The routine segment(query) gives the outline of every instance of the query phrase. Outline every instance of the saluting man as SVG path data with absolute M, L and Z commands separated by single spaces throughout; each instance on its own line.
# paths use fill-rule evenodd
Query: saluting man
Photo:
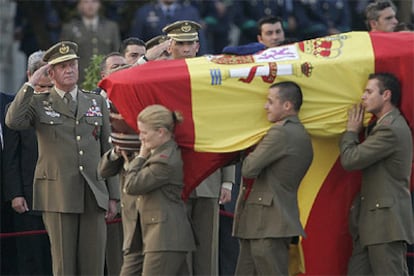
M 33 192 L 33 209 L 42 211 L 42 217 L 50 240 L 54 275 L 103 275 L 106 238 L 105 218 L 112 219 L 116 211 L 116 202 L 119 198 L 119 190 L 116 182 L 106 181 L 97 173 L 98 163 L 102 154 L 111 148 L 108 139 L 110 129 L 108 111 L 105 101 L 102 96 L 79 90 L 76 84 L 78 80 L 78 65 L 77 44 L 69 41 L 63 41 L 56 44 L 46 51 L 43 59 L 47 64 L 38 69 L 20 89 L 10 107 L 6 116 L 6 123 L 10 128 L 18 130 L 34 127 L 37 133 L 39 156 L 35 172 Z M 49 93 L 34 94 L 34 88 L 46 70 L 55 85 Z

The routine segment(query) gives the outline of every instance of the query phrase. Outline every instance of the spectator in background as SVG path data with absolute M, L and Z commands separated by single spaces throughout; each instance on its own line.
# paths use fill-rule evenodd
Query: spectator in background
M 393 32 L 396 27 L 398 23 L 396 16 L 397 11 L 395 5 L 391 1 L 385 0 L 381 0 L 376 2 L 371 3 L 367 6 L 365 11 L 366 19 L 366 24 L 369 32 Z
M 313 1 L 307 0 L 299 1 L 301 0 L 294 0 L 294 7 L 295 17 L 298 22 L 298 37 L 300 40 L 309 39 L 346 32 L 351 30 L 351 16 L 348 1 L 344 0 L 317 0 Z
M 61 20 L 52 0 L 29 1 L 23 0 L 16 0 L 17 6 L 14 21 L 14 38 L 20 42 L 19 46 L 21 50 L 27 57 L 39 49 L 46 49 L 59 40 L 59 37 L 61 25 Z
M 202 18 L 203 23 L 203 27 L 205 27 L 205 31 L 207 42 L 207 49 L 209 54 L 220 54 L 222 49 L 230 43 L 230 37 L 231 25 L 233 21 L 234 17 L 233 11 L 238 3 L 233 3 L 236 1 L 220 0 L 206 1 L 200 0 L 195 1 L 191 1 L 194 5 L 199 11 Z
M 282 18 L 284 30 L 290 33 L 294 32 L 296 28 L 296 20 L 293 15 L 293 0 L 249 0 L 247 1 L 238 1 L 237 4 L 234 19 L 235 24 L 240 27 L 240 32 L 239 45 L 242 45 L 257 41 L 257 22 L 260 18 L 273 15 Z
M 34 175 L 38 154 L 36 133 L 32 128 L 25 130 L 16 131 L 11 129 L 6 126 L 2 126 L 4 142 L 3 173 L 4 180 L 3 185 L 5 199 L 10 202 L 15 212 L 13 216 L 13 228 L 15 232 L 41 230 L 45 229 L 41 216 L 41 212 L 33 210 L 33 185 Z M 16 238 L 17 254 L 17 270 L 19 275 L 52 275 L 52 266 L 49 240 L 47 235 L 43 234 L 23 236 Z M 28 79 L 42 66 L 46 64 L 43 60 L 44 52 L 38 51 L 31 54 L 28 59 L 27 69 L 27 77 Z M 48 92 L 54 86 L 46 72 L 35 85 L 35 93 L 41 93 Z
M 6 180 L 4 176 L 4 168 L 3 170 L 4 162 L 4 130 L 6 126 L 5 123 L 5 115 L 6 106 L 14 99 L 13 95 L 5 94 L 7 93 L 0 92 L 0 229 L 1 233 L 13 232 L 14 228 L 12 223 L 15 210 L 12 209 L 10 202 L 6 202 L 3 191 L 4 191 L 4 184 Z M 18 274 L 17 262 L 17 258 L 14 257 L 17 255 L 16 248 L 16 238 L 11 237 L 6 239 L 2 239 L 0 243 L 0 252 L 3 252 L 0 255 L 0 275 L 14 275 Z
M 85 68 L 88 67 L 91 57 L 95 54 L 106 54 L 111 52 L 118 51 L 120 44 L 120 34 L 118 24 L 99 15 L 101 4 L 101 0 L 79 0 L 77 6 L 79 17 L 73 19 L 68 23 L 64 24 L 61 33 L 61 40 L 69 40 L 77 43 L 79 47 L 79 84 L 82 85 L 85 77 Z
M 126 63 L 132 65 L 136 63 L 139 58 L 145 55 L 146 51 L 146 45 L 144 41 L 136 37 L 130 37 L 123 40 L 119 49 L 120 54 L 125 58 Z
M 177 0 L 158 0 L 143 6 L 136 11 L 134 19 L 131 28 L 130 36 L 138 37 L 146 42 L 155 36 L 163 34 L 162 28 L 173 22 L 180 20 L 191 20 L 200 23 L 201 21 L 199 11 L 193 6 L 188 3 L 181 3 Z M 207 52 L 206 39 L 203 31 L 200 32 L 200 54 L 203 54 Z
M 284 30 L 282 24 L 282 20 L 280 17 L 270 16 L 261 18 L 258 22 L 258 30 L 257 41 L 263 44 L 268 48 L 275 47 L 281 45 L 285 40 L 285 35 Z

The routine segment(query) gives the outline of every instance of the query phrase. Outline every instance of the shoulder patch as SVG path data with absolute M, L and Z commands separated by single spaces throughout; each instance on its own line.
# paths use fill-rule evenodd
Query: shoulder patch
M 167 159 L 169 156 L 170 155 L 164 154 L 160 154 L 159 157 L 163 159 Z
M 389 116 L 385 118 L 384 118 L 381 123 L 381 125 L 387 126 L 391 125 L 392 121 L 394 120 L 394 116 Z

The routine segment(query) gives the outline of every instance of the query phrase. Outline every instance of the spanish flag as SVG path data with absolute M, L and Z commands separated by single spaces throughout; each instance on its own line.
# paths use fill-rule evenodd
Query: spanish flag
M 351 239 L 348 233 L 348 212 L 353 198 L 360 188 L 360 172 L 344 172 L 339 162 L 338 141 L 346 126 L 348 109 L 354 104 L 359 103 L 369 74 L 376 72 L 391 72 L 400 79 L 402 86 L 402 104 L 400 108 L 413 131 L 414 128 L 414 33 L 382 33 L 350 32 L 268 49 L 253 55 L 242 56 L 224 55 L 206 56 L 182 60 L 156 61 L 114 73 L 100 82 L 100 87 L 107 91 L 110 99 L 128 124 L 137 131 L 136 117 L 146 105 L 161 104 L 171 109 L 181 111 L 185 121 L 177 127 L 175 137 L 182 149 L 184 164 L 185 188 L 182 197 L 186 198 L 193 188 L 219 167 L 237 159 L 238 153 L 256 144 L 268 130 L 271 124 L 267 121 L 264 105 L 270 84 L 282 81 L 296 81 L 302 88 L 304 100 L 299 116 L 312 138 L 314 150 L 314 160 L 299 189 L 299 206 L 307 237 L 302 243 L 307 275 L 340 275 L 345 273 L 352 246 Z M 367 113 L 366 122 L 370 119 Z

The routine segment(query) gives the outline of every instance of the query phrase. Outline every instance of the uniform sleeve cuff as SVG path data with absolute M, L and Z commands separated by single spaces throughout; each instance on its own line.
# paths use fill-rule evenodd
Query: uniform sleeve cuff
M 232 189 L 233 183 L 229 182 L 223 182 L 222 184 L 222 188 L 224 188 L 231 191 Z

